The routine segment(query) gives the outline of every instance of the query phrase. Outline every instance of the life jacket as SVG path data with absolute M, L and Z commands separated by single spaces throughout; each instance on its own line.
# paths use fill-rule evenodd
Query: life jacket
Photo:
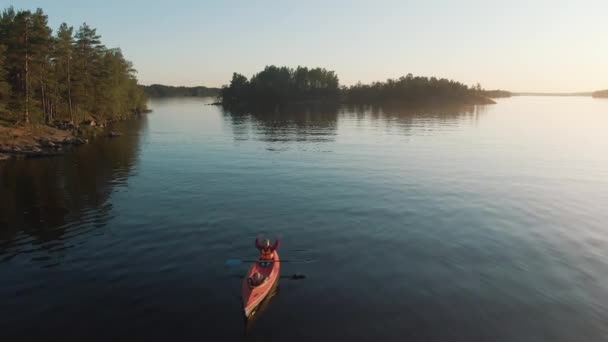
M 273 260 L 274 258 L 274 250 L 273 252 L 272 248 L 269 247 L 267 248 L 263 248 L 259 251 L 261 251 L 261 259 L 264 260 Z

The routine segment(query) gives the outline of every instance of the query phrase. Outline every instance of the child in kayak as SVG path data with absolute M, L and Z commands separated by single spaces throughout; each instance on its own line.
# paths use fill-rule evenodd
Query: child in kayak
M 251 287 L 255 287 L 260 285 L 264 283 L 267 279 L 267 278 L 263 276 L 260 272 L 255 272 L 249 279 L 248 277 L 248 282 L 250 286 Z
M 260 266 L 267 266 L 271 264 L 271 262 L 274 258 L 274 252 L 279 248 L 280 242 L 278 238 L 273 245 L 270 245 L 270 241 L 268 239 L 264 239 L 261 244 L 257 238 L 256 239 L 255 244 L 257 249 L 260 251 Z

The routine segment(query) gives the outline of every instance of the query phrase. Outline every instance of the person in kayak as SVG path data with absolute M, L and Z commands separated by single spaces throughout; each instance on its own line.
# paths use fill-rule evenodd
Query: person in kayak
M 274 253 L 278 248 L 280 244 L 279 238 L 275 242 L 272 246 L 269 240 L 265 238 L 260 244 L 259 239 L 256 238 L 255 245 L 256 243 L 256 247 L 260 252 L 260 266 L 269 266 L 274 258 Z

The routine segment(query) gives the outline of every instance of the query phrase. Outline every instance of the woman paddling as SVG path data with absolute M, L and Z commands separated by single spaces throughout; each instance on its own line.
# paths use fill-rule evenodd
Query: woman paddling
M 260 243 L 258 238 L 256 238 L 255 243 L 256 248 L 260 251 L 259 263 L 258 263 L 261 267 L 265 267 L 270 266 L 275 258 L 275 252 L 278 248 L 280 244 L 279 238 L 275 242 L 271 247 L 269 239 L 265 239 Z M 255 272 L 252 276 L 247 279 L 248 283 L 251 287 L 255 287 L 261 285 L 268 279 L 259 272 Z
M 265 239 L 260 243 L 258 238 L 256 238 L 255 243 L 256 247 L 260 252 L 260 265 L 265 267 L 271 264 L 274 259 L 274 253 L 278 248 L 280 244 L 280 240 L 277 238 L 274 244 L 271 245 L 269 240 Z

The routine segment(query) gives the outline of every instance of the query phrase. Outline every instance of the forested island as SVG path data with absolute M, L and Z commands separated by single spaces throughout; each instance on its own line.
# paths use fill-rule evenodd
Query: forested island
M 608 98 L 608 88 L 607 90 L 603 90 L 594 92 L 592 93 L 592 97 L 597 98 Z
M 144 93 L 150 98 L 173 97 L 218 97 L 220 89 L 216 88 L 200 86 L 191 87 L 181 86 L 171 86 L 156 84 L 149 85 L 143 86 Z
M 250 79 L 238 73 L 234 73 L 229 85 L 224 86 L 220 91 L 219 97 L 222 104 L 228 106 L 300 103 L 321 103 L 336 102 L 360 104 L 394 103 L 411 104 L 449 103 L 458 104 L 489 104 L 494 103 L 480 86 L 471 87 L 456 81 L 440 78 L 415 76 L 411 74 L 395 79 L 367 84 L 358 83 L 350 87 L 340 86 L 338 77 L 335 72 L 320 68 L 296 67 L 298 68 L 280 67 L 272 65 L 255 74 Z
M 11 7 L 4 10 L 0 17 L 0 153 L 37 153 L 41 147 L 52 147 L 73 142 L 82 143 L 83 139 L 74 139 L 72 134 L 80 132 L 81 125 L 102 126 L 108 122 L 124 119 L 147 111 L 147 99 L 142 88 L 138 83 L 132 63 L 125 59 L 120 49 L 105 47 L 95 29 L 85 23 L 76 29 L 63 22 L 54 34 L 48 24 L 48 16 L 41 10 L 16 10 Z M 53 128 L 63 128 L 62 132 Z

